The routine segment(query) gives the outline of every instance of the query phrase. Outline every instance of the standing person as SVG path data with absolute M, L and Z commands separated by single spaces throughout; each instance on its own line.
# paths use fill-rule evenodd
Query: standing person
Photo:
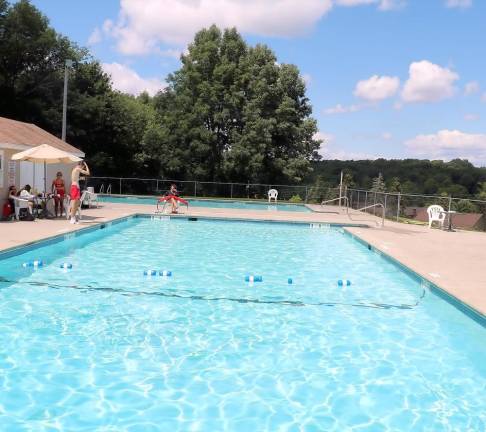
M 90 175 L 90 171 L 85 161 L 81 161 L 73 168 L 71 176 L 71 187 L 70 194 L 71 198 L 70 215 L 71 215 L 70 222 L 72 224 L 79 223 L 76 219 L 76 213 L 79 207 L 80 203 L 81 191 L 80 193 L 79 179 L 81 174 L 86 175 Z
M 62 216 L 63 210 L 64 212 L 63 203 L 65 195 L 65 183 L 62 177 L 62 172 L 57 172 L 56 177 L 53 181 L 51 186 L 54 197 L 55 207 L 55 212 L 56 218 L 58 215 L 58 209 L 60 209 L 59 216 Z

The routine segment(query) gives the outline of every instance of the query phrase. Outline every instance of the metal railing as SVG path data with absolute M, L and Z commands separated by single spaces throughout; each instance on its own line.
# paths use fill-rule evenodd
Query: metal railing
M 379 203 L 383 205 L 383 211 L 385 218 L 400 222 L 414 219 L 417 209 L 425 208 L 434 204 L 438 204 L 448 211 L 454 210 L 459 213 L 473 213 L 484 214 L 483 218 L 486 219 L 486 201 L 472 198 L 461 198 L 449 196 L 444 196 L 417 194 L 384 192 L 377 192 L 369 190 L 361 189 L 348 188 L 345 193 L 349 200 L 349 205 L 350 209 L 359 210 L 365 208 L 363 211 L 376 215 L 376 208 L 375 204 Z M 482 227 L 476 228 L 486 230 L 486 220 Z
M 300 186 L 292 185 L 253 183 L 221 182 L 176 180 L 172 179 L 142 178 L 98 177 L 89 177 L 88 181 L 88 185 L 94 187 L 96 192 L 101 193 L 125 195 L 158 195 L 163 193 L 170 189 L 171 183 L 176 183 L 182 194 L 189 197 L 243 199 L 267 199 L 267 194 L 270 189 L 277 189 L 279 194 L 279 200 L 301 202 L 307 203 L 311 197 L 310 194 L 312 187 L 304 185 Z
M 344 201 L 345 203 L 344 207 L 347 213 L 349 210 L 349 200 L 347 196 L 345 195 L 339 197 L 326 200 L 321 202 L 321 207 L 322 207 L 326 204 L 328 204 L 332 202 L 339 201 L 339 209 L 341 209 L 341 201 Z

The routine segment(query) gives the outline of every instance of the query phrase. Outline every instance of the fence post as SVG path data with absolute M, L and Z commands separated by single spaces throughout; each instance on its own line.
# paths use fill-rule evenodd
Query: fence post
M 194 184 L 194 197 L 197 197 L 197 181 L 195 181 Z
M 365 205 L 362 207 L 367 207 L 368 197 L 368 191 L 365 191 Z
M 309 187 L 305 186 L 305 201 L 306 205 L 308 201 L 308 188 Z
M 233 196 L 233 183 L 231 183 L 230 190 L 230 197 L 232 200 Z
M 159 184 L 159 180 L 157 178 L 156 183 L 156 194 L 157 194 L 159 189 L 159 185 L 157 184 Z
M 449 212 L 451 211 L 452 201 L 452 196 L 449 196 L 448 210 Z
M 387 203 L 387 195 L 385 192 L 384 205 L 384 217 L 386 217 Z
M 119 193 L 121 196 L 122 192 L 122 178 L 120 178 L 119 181 Z
M 360 192 L 358 189 L 357 193 L 358 197 L 357 195 L 357 204 L 356 209 L 359 209 L 360 207 Z
M 398 223 L 399 221 L 400 205 L 401 196 L 400 192 L 398 192 L 397 205 L 397 210 L 396 219 Z

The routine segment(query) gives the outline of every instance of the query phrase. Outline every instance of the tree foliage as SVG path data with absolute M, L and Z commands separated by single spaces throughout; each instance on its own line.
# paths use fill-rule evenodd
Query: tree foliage
M 486 198 L 486 182 L 486 168 L 479 168 L 464 160 L 457 159 L 449 162 L 412 159 L 396 160 L 377 159 L 377 160 L 348 161 L 330 160 L 317 162 L 312 165 L 314 169 L 311 175 L 307 177 L 306 182 L 310 184 L 328 184 L 334 186 L 338 185 L 341 170 L 352 176 L 356 188 L 371 190 L 373 186 L 373 180 L 382 174 L 385 191 L 394 192 L 449 196 L 469 198 L 476 197 Z
M 312 139 L 317 130 L 316 123 L 310 116 L 312 110 L 305 94 L 305 85 L 296 67 L 292 65 L 279 65 L 274 54 L 268 47 L 261 45 L 249 47 L 235 29 L 220 30 L 215 26 L 197 33 L 186 54 L 181 57 L 182 67 L 168 77 L 169 87 L 155 98 L 158 120 L 144 138 L 149 150 L 147 157 L 153 162 L 160 156 L 160 173 L 165 176 L 193 178 L 204 180 L 223 180 L 261 182 L 299 181 L 310 172 L 310 161 L 318 158 L 317 151 L 321 142 Z

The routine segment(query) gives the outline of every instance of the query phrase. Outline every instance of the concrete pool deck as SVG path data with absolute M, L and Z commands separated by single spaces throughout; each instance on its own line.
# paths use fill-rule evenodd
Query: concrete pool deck
M 363 227 L 349 227 L 345 229 L 384 253 L 392 257 L 482 314 L 486 316 L 486 268 L 486 233 L 463 231 L 449 232 L 436 229 L 429 230 L 428 227 L 386 221 L 384 227 L 380 228 L 380 219 L 371 215 L 353 211 L 349 216 L 333 207 L 325 208 L 326 212 L 303 213 L 297 212 L 250 210 L 194 207 L 182 216 L 245 219 L 276 221 L 330 223 L 363 225 Z M 88 226 L 135 214 L 150 214 L 155 211 L 152 206 L 114 203 L 102 203 L 99 208 L 83 210 L 83 221 L 77 225 L 71 225 L 65 219 L 39 220 L 32 222 L 0 222 L 0 251 L 84 228 Z

